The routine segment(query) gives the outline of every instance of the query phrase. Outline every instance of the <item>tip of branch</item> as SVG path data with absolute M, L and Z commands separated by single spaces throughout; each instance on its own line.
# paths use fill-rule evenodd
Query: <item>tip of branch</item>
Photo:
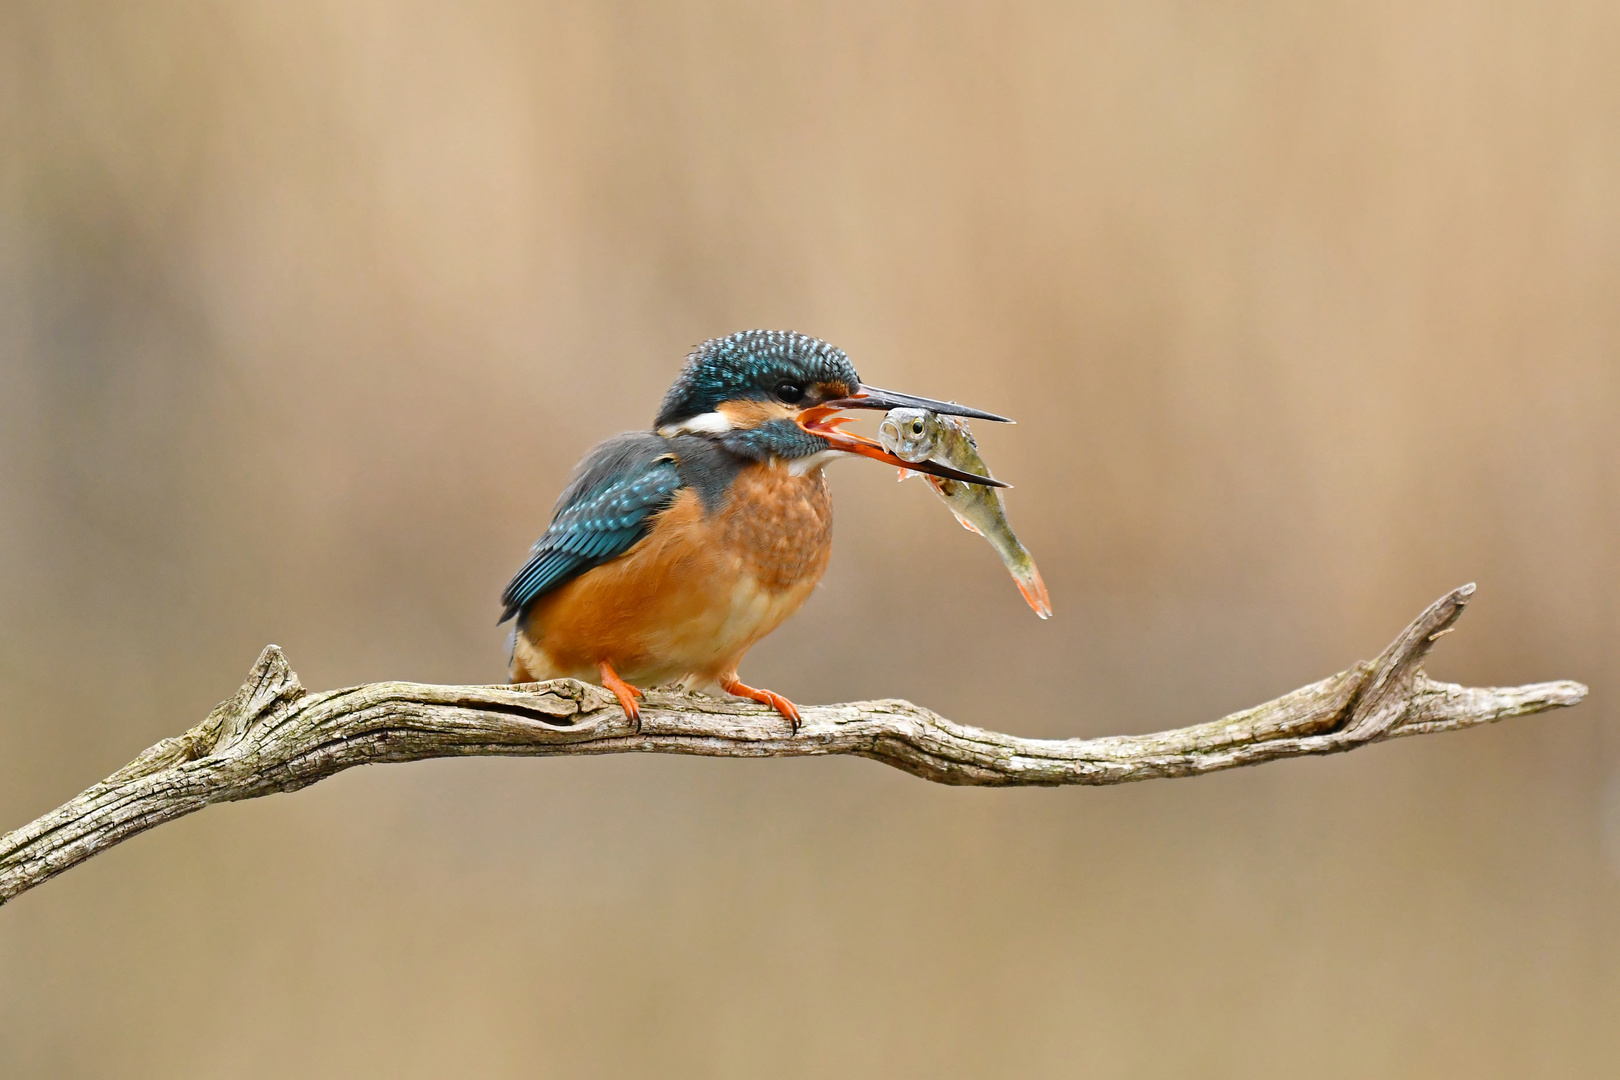
M 1411 625 L 1399 643 L 1404 639 L 1409 641 L 1408 648 L 1418 652 L 1428 652 L 1422 643 L 1434 639 L 1452 628 L 1473 596 L 1477 588 L 1474 583 L 1468 583 L 1452 590 L 1429 606 Z
M 1553 684 L 1553 689 L 1548 695 L 1548 702 L 1555 707 L 1567 707 L 1579 704 L 1589 695 L 1589 689 L 1587 685 L 1575 681 L 1565 680 Z

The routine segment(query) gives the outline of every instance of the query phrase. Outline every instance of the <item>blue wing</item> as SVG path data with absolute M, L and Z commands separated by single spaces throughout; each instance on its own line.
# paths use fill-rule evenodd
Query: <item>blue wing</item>
M 500 622 L 507 621 L 536 598 L 579 575 L 624 553 L 645 535 L 657 513 L 670 505 L 683 485 L 675 458 L 665 440 L 648 433 L 610 439 L 590 452 L 559 499 L 551 525 L 531 550 L 528 560 L 508 584 L 502 596 L 503 612 Z

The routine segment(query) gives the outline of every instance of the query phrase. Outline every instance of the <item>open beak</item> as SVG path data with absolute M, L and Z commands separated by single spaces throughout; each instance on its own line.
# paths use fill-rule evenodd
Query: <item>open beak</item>
M 841 425 L 851 422 L 855 418 L 835 415 L 840 409 L 850 407 L 891 408 L 897 405 L 866 405 L 867 396 L 827 402 L 802 411 L 796 419 L 800 427 L 830 443 L 832 449 L 873 459 L 907 470 L 963 482 L 994 487 L 1009 487 L 1005 483 L 989 477 L 976 475 L 932 461 L 908 462 L 890 453 L 878 442 L 867 437 L 840 430 Z M 957 415 L 967 415 L 996 420 L 1003 418 L 958 406 L 905 395 L 890 395 L 889 400 L 896 400 L 907 407 L 932 408 L 939 405 Z

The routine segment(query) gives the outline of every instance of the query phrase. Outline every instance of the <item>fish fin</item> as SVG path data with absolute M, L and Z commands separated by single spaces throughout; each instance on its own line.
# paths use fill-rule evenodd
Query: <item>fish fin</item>
M 981 530 L 967 519 L 959 514 L 957 514 L 953 511 L 954 515 L 963 528 L 975 535 L 982 536 L 984 535 Z
M 937 420 L 955 430 L 965 437 L 972 446 L 977 449 L 976 441 L 965 418 L 948 414 L 936 414 Z M 950 404 L 959 404 L 953 400 Z
M 899 482 L 903 482 L 907 479 L 918 474 L 911 470 L 903 468 L 898 469 L 898 475 L 897 479 Z
M 1034 612 L 1043 620 L 1050 618 L 1053 613 L 1048 592 L 1037 567 L 1031 560 L 1026 573 L 1012 569 L 1012 574 L 1020 592 Z

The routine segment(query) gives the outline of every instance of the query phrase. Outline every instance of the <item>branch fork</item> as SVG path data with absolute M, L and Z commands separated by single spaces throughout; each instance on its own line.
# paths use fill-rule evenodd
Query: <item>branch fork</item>
M 195 728 L 148 748 L 128 765 L 57 809 L 0 839 L 0 904 L 127 838 L 215 803 L 293 791 L 356 765 L 462 756 L 534 756 L 650 752 L 726 757 L 781 757 L 842 754 L 871 758 L 937 783 L 980 786 L 1097 785 L 1200 774 L 1282 758 L 1341 752 L 1386 739 L 1454 730 L 1578 704 L 1588 692 L 1584 685 L 1564 680 L 1509 688 L 1472 688 L 1430 680 L 1419 667 L 1437 639 L 1450 632 L 1475 591 L 1472 584 L 1453 590 L 1426 609 L 1376 658 L 1274 700 L 1213 722 L 1146 735 L 1060 740 L 1028 739 L 953 723 L 920 706 L 896 699 L 805 707 L 796 736 L 776 711 L 753 703 L 670 690 L 647 690 L 638 733 L 610 692 L 569 679 L 514 686 L 446 686 L 387 681 L 316 694 L 305 691 L 277 646 L 266 647 L 242 687 Z

